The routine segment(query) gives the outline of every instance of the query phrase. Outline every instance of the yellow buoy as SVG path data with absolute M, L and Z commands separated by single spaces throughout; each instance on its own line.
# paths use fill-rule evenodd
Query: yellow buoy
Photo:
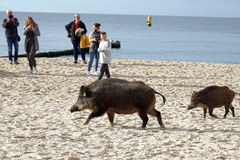
M 147 22 L 148 26 L 151 26 L 152 22 L 152 17 L 150 16 L 147 17 Z

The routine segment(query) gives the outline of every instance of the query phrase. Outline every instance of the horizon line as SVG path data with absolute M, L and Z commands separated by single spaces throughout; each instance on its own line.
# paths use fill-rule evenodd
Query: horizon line
M 129 15 L 138 16 L 155 16 L 172 17 L 188 17 L 205 18 L 240 18 L 240 17 L 236 17 L 222 16 L 197 16 L 181 15 L 164 15 L 148 14 L 128 14 L 112 13 L 92 13 L 84 12 L 80 13 L 78 12 L 80 14 L 94 14 L 111 15 L 121 15 L 125 16 Z M 76 12 L 59 12 L 43 11 L 14 11 L 12 12 L 33 13 L 42 13 L 63 14 L 63 13 L 66 14 L 75 14 Z M 6 11 L 0 10 L 0 12 L 4 12 Z

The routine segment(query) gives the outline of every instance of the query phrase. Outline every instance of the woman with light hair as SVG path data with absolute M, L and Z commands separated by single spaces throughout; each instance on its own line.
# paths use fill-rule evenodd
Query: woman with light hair
M 39 49 L 39 45 L 37 36 L 40 36 L 40 33 L 38 25 L 33 19 L 32 17 L 27 17 L 26 20 L 25 28 L 24 29 L 24 33 L 22 34 L 26 35 L 25 42 L 25 50 L 27 54 L 27 56 L 29 63 L 30 70 L 29 72 L 30 74 L 35 73 L 37 72 L 36 65 L 36 61 L 35 59 L 36 51 L 40 50 Z

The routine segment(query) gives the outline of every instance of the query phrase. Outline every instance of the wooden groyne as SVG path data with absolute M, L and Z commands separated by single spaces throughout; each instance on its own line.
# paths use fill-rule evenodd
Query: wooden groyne
M 43 52 L 40 52 L 35 55 L 35 57 L 57 57 L 62 56 L 73 55 L 73 49 L 68 50 L 56 51 Z M 26 54 L 22 54 L 20 55 L 18 56 L 20 57 L 26 57 Z
M 55 51 L 44 52 L 40 52 L 36 54 L 36 57 L 55 57 L 64 56 L 73 55 L 73 49 L 68 49 L 70 50 Z M 119 48 L 121 47 L 120 42 L 121 41 L 113 41 L 111 44 L 112 48 Z M 20 55 L 18 56 L 20 57 L 26 57 L 26 54 L 22 54 Z M 88 53 L 89 52 L 89 48 L 86 48 L 86 52 Z

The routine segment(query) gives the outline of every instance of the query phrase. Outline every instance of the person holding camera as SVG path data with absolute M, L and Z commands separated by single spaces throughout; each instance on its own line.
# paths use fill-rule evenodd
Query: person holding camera
M 36 64 L 35 56 L 37 51 L 39 50 L 39 44 L 37 36 L 40 36 L 40 31 L 38 25 L 33 19 L 32 17 L 28 16 L 26 19 L 26 23 L 25 25 L 23 34 L 26 35 L 25 40 L 25 50 L 27 54 L 27 56 L 29 63 L 30 71 L 28 73 L 32 74 L 33 73 L 37 73 Z
M 90 48 L 89 46 L 90 59 L 88 65 L 87 77 L 88 76 L 90 76 L 90 73 L 92 65 L 94 58 L 95 56 L 95 70 L 94 75 L 98 75 L 97 69 L 98 69 L 99 54 L 98 50 L 99 46 L 99 44 L 101 40 L 100 33 L 101 35 L 100 28 L 101 24 L 97 23 L 94 23 L 93 26 L 93 30 L 95 30 L 91 32 L 89 36 Z
M 81 35 L 83 35 L 87 33 L 87 30 L 85 25 L 80 19 L 80 14 L 75 14 L 74 17 L 74 21 L 72 21 L 65 26 L 65 30 L 66 29 L 68 33 L 68 37 L 71 38 L 72 46 L 73 44 L 74 56 L 74 61 L 75 59 L 74 63 L 77 63 L 78 59 L 78 56 L 80 52 L 81 54 L 80 46 L 80 39 L 79 35 L 76 35 L 75 33 L 78 28 L 80 28 L 84 30 L 81 33 Z M 83 61 L 86 65 L 85 56 L 85 51 L 82 55 L 81 53 L 82 59 Z
M 13 16 L 13 12 L 11 10 L 7 10 L 6 12 L 7 16 L 7 19 L 4 19 L 3 22 L 2 27 L 5 28 L 5 33 L 7 41 L 8 49 L 9 63 L 12 64 L 13 60 L 12 49 L 12 47 L 13 45 L 15 50 L 14 55 L 14 62 L 15 64 L 19 64 L 18 59 L 18 54 L 19 48 L 18 41 L 20 41 L 20 37 L 19 37 L 17 28 L 19 25 L 18 19 Z

